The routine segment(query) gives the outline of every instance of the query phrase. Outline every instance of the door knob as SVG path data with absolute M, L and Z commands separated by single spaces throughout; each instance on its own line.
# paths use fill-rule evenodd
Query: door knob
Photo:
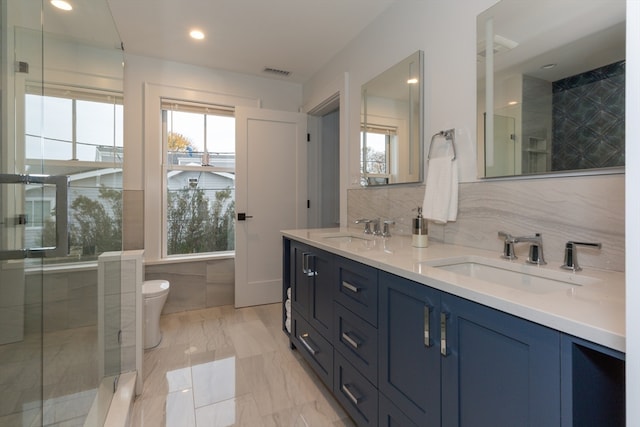
M 238 221 L 245 221 L 246 219 L 253 218 L 253 217 L 254 216 L 248 215 L 245 213 L 238 213 L 237 216 Z

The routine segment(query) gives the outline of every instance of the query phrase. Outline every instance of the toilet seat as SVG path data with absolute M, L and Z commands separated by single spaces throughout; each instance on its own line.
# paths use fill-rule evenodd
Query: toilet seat
M 168 293 L 170 286 L 168 280 L 149 280 L 143 282 L 142 289 L 142 293 L 145 298 L 152 298 L 161 296 Z

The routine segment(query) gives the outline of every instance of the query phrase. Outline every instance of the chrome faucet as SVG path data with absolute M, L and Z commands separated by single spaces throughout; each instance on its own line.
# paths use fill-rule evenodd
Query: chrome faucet
M 373 234 L 370 225 L 372 221 L 372 220 L 364 218 L 356 220 L 355 221 L 356 224 L 364 223 L 364 234 Z
M 529 251 L 529 256 L 526 262 L 532 264 L 541 265 L 545 265 L 546 261 L 544 260 L 542 238 L 540 233 L 537 233 L 533 236 L 528 236 L 514 237 L 508 233 L 501 231 L 497 234 L 504 239 L 504 245 L 502 258 L 512 260 L 517 259 L 515 252 L 515 243 L 526 242 L 530 242 Z
M 561 268 L 570 270 L 574 271 L 580 271 L 583 269 L 578 265 L 577 252 L 576 245 L 583 246 L 587 246 L 596 247 L 599 249 L 602 247 L 601 243 L 592 243 L 578 242 L 568 241 L 565 246 L 565 250 L 564 263 Z

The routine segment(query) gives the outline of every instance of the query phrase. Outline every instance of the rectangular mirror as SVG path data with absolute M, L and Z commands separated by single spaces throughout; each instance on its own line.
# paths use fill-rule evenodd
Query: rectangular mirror
M 361 186 L 373 186 L 421 182 L 423 174 L 423 150 L 422 146 L 423 136 L 423 53 L 419 51 L 390 68 L 362 86 L 361 127 Z
M 480 176 L 485 178 L 579 171 L 624 172 L 625 130 L 625 0 L 541 0 L 533 2 L 502 0 L 477 17 L 477 61 L 478 163 Z

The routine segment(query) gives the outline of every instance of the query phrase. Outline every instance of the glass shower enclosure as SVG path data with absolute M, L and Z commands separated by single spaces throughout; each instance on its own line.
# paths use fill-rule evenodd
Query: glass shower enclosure
M 48 0 L 1 0 L 0 25 L 2 79 L 0 117 L 0 383 L 3 397 L 0 401 L 0 426 L 73 425 L 103 425 L 121 368 L 120 327 L 121 323 L 118 255 L 122 245 L 122 89 L 123 57 L 121 43 L 105 0 L 76 1 L 71 10 L 56 9 Z M 108 284 L 99 274 L 99 259 L 109 253 Z

